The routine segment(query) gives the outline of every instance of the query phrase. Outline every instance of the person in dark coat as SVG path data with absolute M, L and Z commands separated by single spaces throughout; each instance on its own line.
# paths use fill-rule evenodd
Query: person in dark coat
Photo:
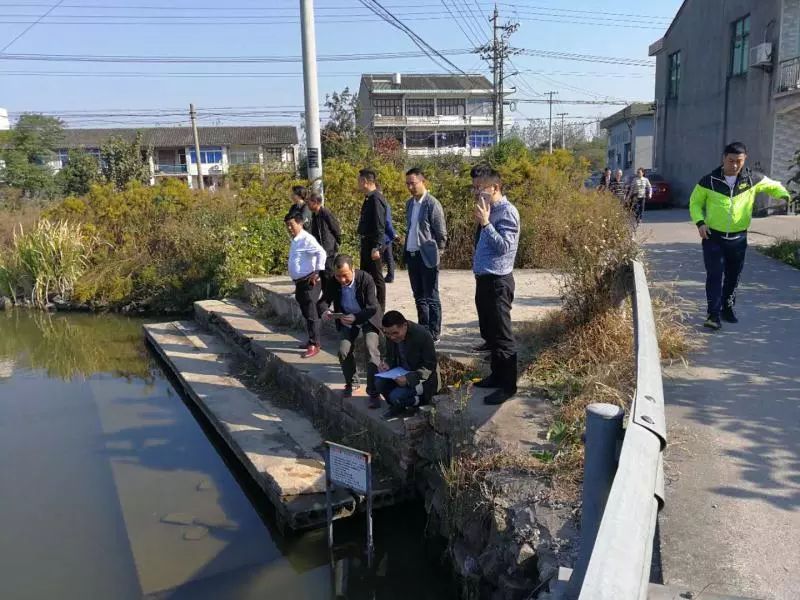
M 285 218 L 289 218 L 298 214 L 302 216 L 304 230 L 309 231 L 311 223 L 311 218 L 312 214 L 306 203 L 309 193 L 308 189 L 306 187 L 297 185 L 292 187 L 291 197 L 292 203 Z
M 441 387 L 441 379 L 436 352 L 432 336 L 426 327 L 409 321 L 399 311 L 388 311 L 382 319 L 383 331 L 386 337 L 386 360 L 380 364 L 380 372 L 387 372 L 392 369 L 400 368 L 408 372 L 393 379 L 376 377 L 376 387 L 388 403 L 389 409 L 383 416 L 388 419 L 396 417 L 423 404 L 428 404 Z
M 336 326 L 339 333 L 339 345 L 338 356 L 345 381 L 343 398 L 351 398 L 354 390 L 360 387 L 356 376 L 355 343 L 359 335 L 363 332 L 367 353 L 367 390 L 370 408 L 380 408 L 380 397 L 375 386 L 375 377 L 381 362 L 379 342 L 382 323 L 383 310 L 378 301 L 374 281 L 366 271 L 353 269 L 353 260 L 349 255 L 341 254 L 334 260 L 334 278 L 329 282 L 318 305 L 319 312 L 326 321 L 334 318 L 332 312 L 344 314 L 336 319 Z
M 371 275 L 376 288 L 377 297 L 381 307 L 385 311 L 386 301 L 386 287 L 383 273 L 382 254 L 385 247 L 386 225 L 386 209 L 387 203 L 377 186 L 377 175 L 374 170 L 366 169 L 359 170 L 358 181 L 359 189 L 366 195 L 361 210 L 357 232 L 360 237 L 360 268 Z
M 386 206 L 386 227 L 385 246 L 382 255 L 383 260 L 386 264 L 387 270 L 385 278 L 385 283 L 393 283 L 395 276 L 395 262 L 393 252 L 393 242 L 399 238 L 393 226 L 391 207 L 387 201 Z
M 328 283 L 333 277 L 333 265 L 336 255 L 341 244 L 341 229 L 338 221 L 333 213 L 327 208 L 322 205 L 322 199 L 320 195 L 311 193 L 307 200 L 307 205 L 312 215 L 311 219 L 310 232 L 317 240 L 326 252 L 325 270 L 322 274 L 322 289 L 326 288 Z

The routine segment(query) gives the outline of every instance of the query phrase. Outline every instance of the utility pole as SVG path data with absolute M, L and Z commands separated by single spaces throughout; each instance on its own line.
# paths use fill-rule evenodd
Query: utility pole
M 555 91 L 550 91 L 545 93 L 549 98 L 548 102 L 549 106 L 549 153 L 552 154 L 553 152 L 553 104 L 554 102 L 553 97 L 559 93 Z
M 493 75 L 493 121 L 496 141 L 502 141 L 504 132 L 504 82 L 505 78 L 504 65 L 506 59 L 513 54 L 518 54 L 519 50 L 511 49 L 508 43 L 509 38 L 519 27 L 519 23 L 511 23 L 499 24 L 499 14 L 496 4 L 493 15 L 489 20 L 492 24 L 493 36 L 493 41 L 479 48 L 478 52 L 484 60 L 491 61 L 491 68 Z
M 566 148 L 565 143 L 565 127 L 564 118 L 569 114 L 567 113 L 558 113 L 557 116 L 561 117 L 561 148 L 564 149 Z
M 190 106 L 190 114 L 195 148 L 198 184 L 200 190 L 204 190 L 204 185 L 202 173 L 202 166 L 200 146 L 199 138 L 196 120 L 196 114 L 193 102 Z
M 322 192 L 322 161 L 320 125 L 316 48 L 313 0 L 300 0 L 302 49 L 305 106 L 308 177 L 313 186 L 318 185 L 320 195 Z

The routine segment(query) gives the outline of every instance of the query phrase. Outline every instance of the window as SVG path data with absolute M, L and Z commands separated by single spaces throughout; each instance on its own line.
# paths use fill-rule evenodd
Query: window
M 669 55 L 668 59 L 669 61 L 668 98 L 677 98 L 679 93 L 681 74 L 681 52 L 679 51 Z
M 402 116 L 402 102 L 401 98 L 375 98 L 373 102 L 374 112 L 376 115 L 387 116 Z
M 263 153 L 265 162 L 270 163 L 283 162 L 283 150 L 280 148 L 264 148 Z
M 57 154 L 62 168 L 68 164 L 69 160 L 69 153 L 72 152 L 86 153 L 94 157 L 100 163 L 100 150 L 97 148 L 74 148 L 72 149 L 58 149 Z
M 632 148 L 631 142 L 624 145 L 624 168 L 627 169 L 631 168 L 633 163 Z
M 493 130 L 476 130 L 470 132 L 470 146 L 473 148 L 481 148 L 493 146 L 495 141 L 495 136 Z
M 440 148 L 454 147 L 463 148 L 466 146 L 466 131 L 445 131 L 437 133 L 437 146 Z
M 222 147 L 201 147 L 200 151 L 202 164 L 216 164 L 222 162 Z M 193 148 L 190 153 L 190 162 L 196 163 L 196 153 Z
M 377 142 L 377 140 L 390 138 L 395 139 L 402 145 L 403 141 L 403 133 L 401 129 L 385 128 L 374 129 L 374 138 Z
M 434 116 L 434 99 L 408 99 L 406 102 L 406 115 L 414 117 L 423 117 Z
M 406 131 L 406 142 L 407 148 L 434 148 L 435 146 L 436 134 L 431 131 Z
M 231 165 L 252 165 L 260 163 L 258 151 L 249 150 L 239 150 L 229 152 L 229 161 Z
M 437 114 L 444 116 L 464 116 L 466 112 L 466 104 L 465 99 L 439 99 L 437 102 Z
M 743 75 L 747 73 L 749 66 L 749 49 L 750 19 L 749 15 L 734 22 L 732 28 L 731 72 L 732 76 Z

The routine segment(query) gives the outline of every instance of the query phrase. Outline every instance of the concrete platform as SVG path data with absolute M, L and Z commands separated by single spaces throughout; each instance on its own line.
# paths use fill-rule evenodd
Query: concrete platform
M 443 316 L 441 342 L 437 347 L 440 356 L 456 360 L 468 366 L 476 366 L 480 358 L 469 350 L 480 341 L 477 317 L 474 301 L 475 282 L 473 274 L 468 271 L 446 270 L 440 272 L 439 285 Z M 514 273 L 516 286 L 512 317 L 515 326 L 538 319 L 561 306 L 558 282 L 553 272 L 538 270 L 519 270 Z M 304 321 L 294 298 L 294 285 L 290 278 L 283 276 L 251 279 L 245 283 L 245 294 L 253 304 L 265 308 L 268 315 L 277 317 L 284 322 L 303 326 Z M 417 321 L 417 313 L 406 271 L 397 271 L 394 283 L 387 285 L 387 309 L 399 310 L 409 319 Z M 333 323 L 326 326 L 333 332 Z
M 295 412 L 280 408 L 250 391 L 236 378 L 230 375 L 230 351 L 216 337 L 201 331 L 193 322 L 173 322 L 144 326 L 147 339 L 170 368 L 189 396 L 202 411 L 233 452 L 270 499 L 285 522 L 294 529 L 318 526 L 326 523 L 325 474 L 322 454 L 323 440 L 310 421 Z M 335 518 L 350 516 L 357 509 L 358 498 L 343 490 L 334 492 Z

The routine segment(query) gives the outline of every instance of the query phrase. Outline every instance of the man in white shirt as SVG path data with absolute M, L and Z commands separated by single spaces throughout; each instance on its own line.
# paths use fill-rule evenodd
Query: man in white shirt
M 295 297 L 300 306 L 301 312 L 307 323 L 308 342 L 300 347 L 306 350 L 302 358 L 310 358 L 317 355 L 320 349 L 320 320 L 316 306 L 321 294 L 320 272 L 325 270 L 326 252 L 316 239 L 304 229 L 304 220 L 302 214 L 289 214 L 285 219 L 287 230 L 292 239 L 290 246 L 288 265 L 289 274 L 295 284 Z

